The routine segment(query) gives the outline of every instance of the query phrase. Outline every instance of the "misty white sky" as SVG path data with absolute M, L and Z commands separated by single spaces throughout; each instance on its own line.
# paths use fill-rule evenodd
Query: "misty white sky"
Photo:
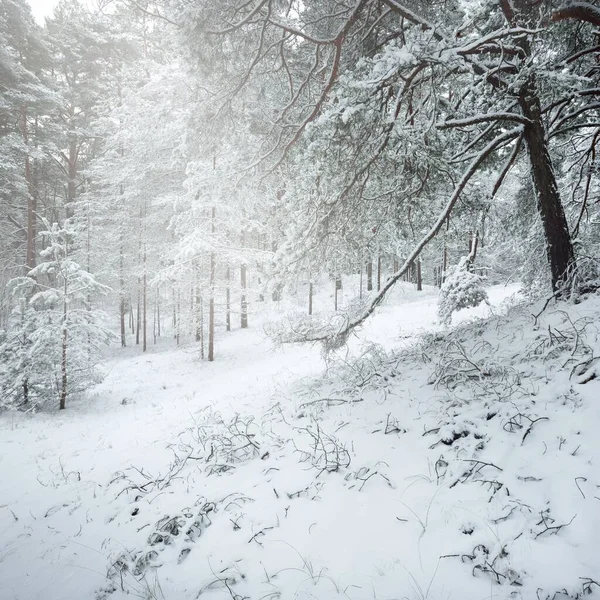
M 45 16 L 51 16 L 54 7 L 58 2 L 58 0 L 28 0 L 32 8 L 33 14 L 37 21 L 41 24 L 43 24 Z

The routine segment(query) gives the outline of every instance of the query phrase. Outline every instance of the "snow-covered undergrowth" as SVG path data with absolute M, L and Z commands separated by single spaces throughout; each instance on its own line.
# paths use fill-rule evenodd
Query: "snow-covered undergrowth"
M 392 599 L 575 598 L 600 593 L 600 563 L 597 558 L 600 526 L 600 402 L 595 357 L 600 355 L 600 298 L 592 297 L 577 305 L 550 306 L 536 318 L 542 306 L 519 305 L 488 318 L 414 337 L 437 310 L 432 293 L 420 301 L 383 307 L 348 350 L 329 357 L 327 372 L 320 376 L 319 348 L 297 347 L 275 352 L 254 332 L 236 332 L 222 349 L 219 363 L 198 365 L 191 348 L 115 363 L 107 381 L 98 389 L 95 407 L 77 406 L 70 416 L 3 417 L 1 422 L 0 599 L 96 599 L 110 600 L 135 597 L 171 600 L 309 598 Z M 490 300 L 496 304 L 502 292 L 491 289 Z M 12 481 L 6 474 L 18 465 Z

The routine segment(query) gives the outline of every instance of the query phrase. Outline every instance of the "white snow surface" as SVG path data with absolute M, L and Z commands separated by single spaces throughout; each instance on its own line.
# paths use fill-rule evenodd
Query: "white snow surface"
M 536 321 L 543 302 L 530 307 L 513 295 L 517 286 L 489 288 L 490 305 L 457 313 L 458 325 L 448 331 L 436 324 L 437 290 L 417 293 L 403 283 L 345 348 L 324 363 L 318 346 L 273 347 L 260 326 L 219 336 L 215 363 L 199 362 L 196 344 L 142 354 L 134 349 L 114 349 L 106 362 L 107 378 L 87 397 L 72 403 L 66 411 L 34 415 L 0 414 L 0 600 L 120 600 L 133 597 L 173 600 L 212 599 L 395 599 L 574 598 L 587 593 L 600 594 L 600 386 L 593 357 L 600 355 L 597 324 L 600 298 L 590 298 L 577 305 L 550 305 Z

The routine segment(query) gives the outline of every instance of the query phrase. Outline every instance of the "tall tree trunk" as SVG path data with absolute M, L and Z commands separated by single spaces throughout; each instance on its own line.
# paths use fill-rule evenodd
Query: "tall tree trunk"
M 381 285 L 382 265 L 382 259 L 381 255 L 378 255 L 377 264 L 377 290 L 380 291 L 381 289 Z
M 422 291 L 422 271 L 421 260 L 419 257 L 417 260 L 417 291 Z
M 363 266 L 362 259 L 359 264 L 359 266 L 358 270 L 360 275 L 359 280 L 359 298 L 362 299 L 363 293 Z
M 160 287 L 161 286 L 157 285 L 156 299 L 157 319 L 157 335 L 159 339 L 161 335 L 161 324 L 160 303 Z
M 203 299 L 201 295 L 199 298 L 199 307 L 198 305 L 199 315 L 200 339 L 199 338 L 200 346 L 200 357 L 203 361 L 205 357 L 204 340 L 204 316 Z
M 343 284 L 342 277 L 341 275 L 337 275 L 335 281 L 336 298 L 335 299 L 335 308 L 337 312 L 338 306 L 339 293 L 343 288 Z
M 202 309 L 202 303 L 200 281 L 200 267 L 198 263 L 198 259 L 196 259 L 194 266 L 195 292 L 195 308 L 194 312 L 195 330 L 195 338 L 196 342 L 200 342 L 202 338 L 202 317 L 201 313 Z
M 157 305 L 158 307 L 157 297 L 155 297 L 154 305 L 153 310 L 153 344 L 156 345 L 157 343 Z
M 143 275 L 142 278 L 142 307 L 143 311 L 142 322 L 142 340 L 143 352 L 147 352 L 147 234 L 146 230 L 147 216 L 147 201 L 144 199 L 143 208 L 143 221 L 142 218 L 142 207 L 140 210 L 140 229 L 141 243 L 143 247 L 142 254 Z
M 140 345 L 140 340 L 141 318 L 141 289 L 140 280 L 138 277 L 137 303 L 136 318 L 136 345 Z
M 143 306 L 142 329 L 143 352 L 147 352 L 147 280 L 146 267 L 144 264 L 143 285 L 143 300 L 142 304 Z M 145 263 L 145 256 L 144 261 Z
M 570 283 L 575 265 L 575 254 L 554 171 L 548 148 L 547 138 L 542 119 L 540 102 L 533 76 L 530 76 L 529 80 L 519 95 L 519 104 L 524 115 L 530 122 L 525 125 L 524 136 L 530 160 L 532 181 L 537 195 L 537 204 L 545 234 L 547 255 L 550 266 L 552 287 L 555 292 L 559 291 Z
M 129 295 L 129 325 L 132 334 L 135 334 L 135 323 L 134 312 L 134 308 L 132 300 L 131 295 Z
M 27 117 L 27 107 L 23 106 L 21 110 L 21 131 L 24 143 L 26 147 L 25 164 L 25 176 L 27 187 L 27 232 L 26 255 L 26 266 L 28 271 L 34 268 L 36 264 L 36 246 L 35 241 L 36 233 L 36 222 L 37 194 L 34 183 L 29 152 L 29 137 Z
M 176 299 L 176 295 L 175 288 L 173 288 L 172 291 L 172 299 L 173 305 L 172 318 L 173 338 L 177 340 L 177 322 Z
M 209 362 L 214 361 L 214 347 L 215 325 L 215 254 L 214 249 L 210 255 L 210 280 L 209 284 L 210 288 L 209 306 L 208 357 Z M 214 240 L 216 210 L 213 206 L 211 213 L 211 232 Z
M 312 315 L 313 311 L 313 285 L 312 278 L 309 282 L 308 299 L 308 315 Z
M 178 347 L 180 343 L 181 325 L 181 291 L 178 287 L 177 293 L 176 316 L 176 344 Z
M 121 233 L 120 247 L 119 252 L 119 284 L 120 306 L 120 322 L 121 344 L 122 347 L 126 347 L 126 309 L 125 286 L 124 263 L 124 257 L 123 238 Z
M 226 268 L 226 327 L 226 331 L 231 331 L 231 294 L 230 287 L 231 271 L 229 261 Z
M 247 286 L 247 266 L 244 261 L 241 265 L 240 273 L 242 294 L 241 297 L 241 328 L 244 329 L 248 327 L 248 310 L 246 294 Z M 244 249 L 245 241 L 245 232 L 242 232 L 241 241 L 241 245 Z
M 524 138 L 529 156 L 532 182 L 535 189 L 538 209 L 544 229 L 547 256 L 550 266 L 552 287 L 555 293 L 569 287 L 576 264 L 575 254 L 566 218 L 562 204 L 548 145 L 548 139 L 543 121 L 538 89 L 534 72 L 525 74 L 526 79 L 518 94 L 517 99 L 523 115 L 528 120 L 524 126 Z M 526 0 L 500 0 L 500 6 L 508 22 L 514 26 L 535 27 L 540 17 L 540 2 L 530 2 Z M 528 38 L 524 36 L 516 42 L 527 58 L 532 57 L 534 51 Z M 532 68 L 528 64 L 523 70 Z
M 68 277 L 65 273 L 64 290 L 62 329 L 62 350 L 61 363 L 62 385 L 60 397 L 60 410 L 64 410 L 66 407 L 66 401 L 68 390 L 67 356 L 68 340 L 68 330 L 67 326 L 68 312 L 68 302 L 67 298 L 68 290 Z
M 77 172 L 78 150 L 77 140 L 74 139 L 69 142 L 69 152 L 67 164 L 67 173 L 68 177 L 67 186 L 67 200 L 65 206 L 65 210 L 66 218 L 69 219 L 74 216 L 74 201 L 75 203 L 77 189 L 76 184 Z
M 370 258 L 366 265 L 367 279 L 367 291 L 372 291 L 373 287 L 373 266 L 372 261 Z

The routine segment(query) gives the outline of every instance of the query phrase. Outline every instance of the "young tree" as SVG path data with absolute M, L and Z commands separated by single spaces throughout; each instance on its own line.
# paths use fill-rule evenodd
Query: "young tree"
M 70 254 L 77 236 L 67 221 L 63 227 L 46 222 L 47 230 L 41 234 L 47 245 L 41 253 L 42 261 L 25 277 L 16 279 L 11 283 L 17 307 L 15 311 L 12 326 L 6 335 L 1 352 L 8 360 L 1 384 L 12 405 L 40 405 L 58 399 L 59 409 L 65 409 L 68 397 L 85 390 L 98 381 L 97 365 L 102 346 L 110 341 L 112 335 L 103 325 L 103 314 L 89 306 L 89 296 L 97 297 L 108 292 L 109 288 L 101 284 L 88 272 L 72 259 Z

